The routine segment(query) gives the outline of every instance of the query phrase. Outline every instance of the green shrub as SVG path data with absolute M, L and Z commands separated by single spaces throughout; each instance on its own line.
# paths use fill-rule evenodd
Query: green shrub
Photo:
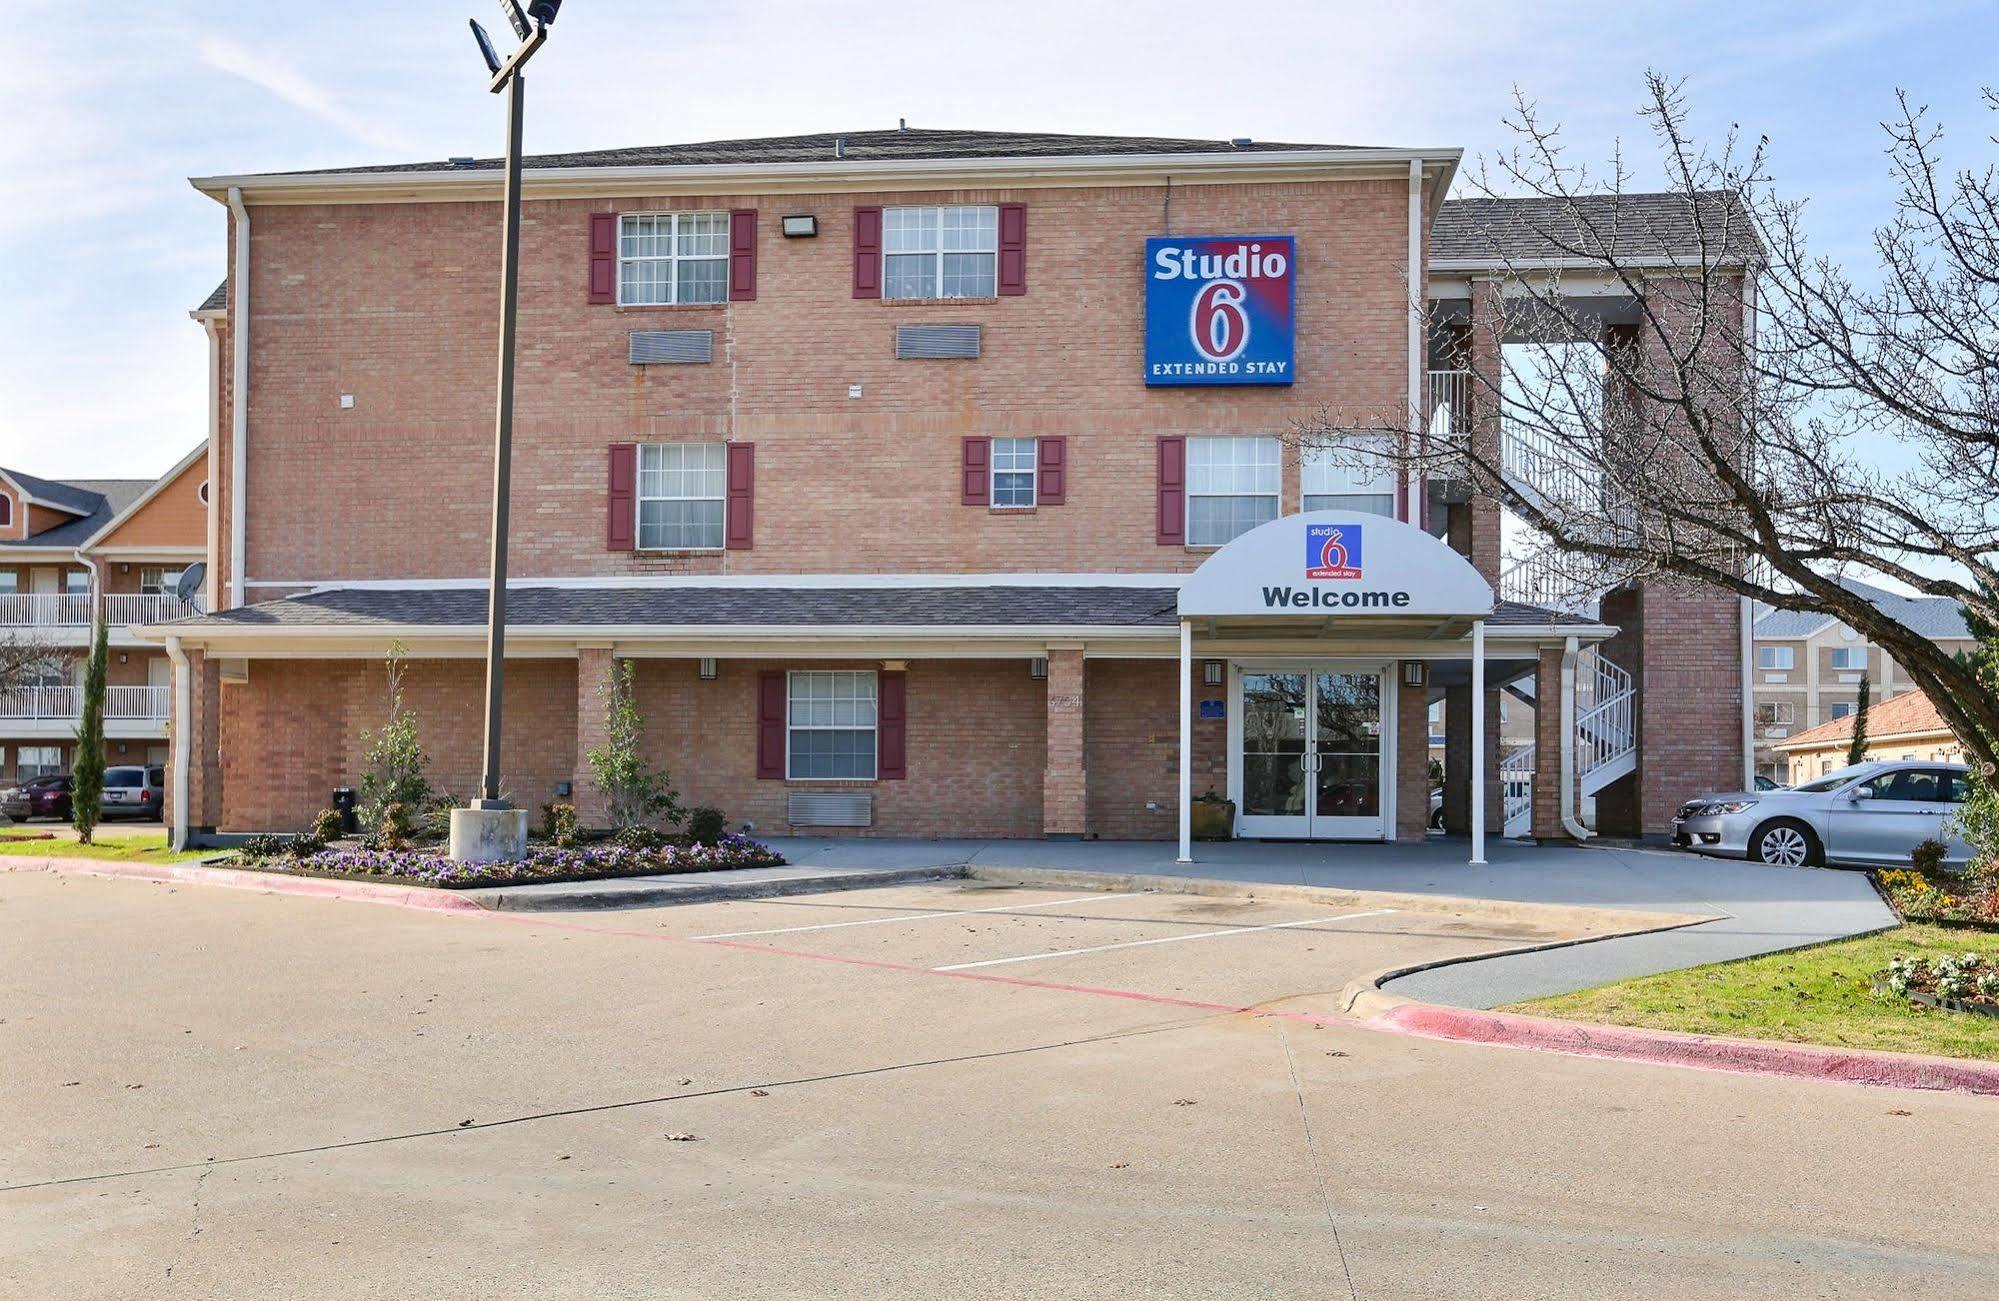
M 559 848 L 572 848 L 577 841 L 579 828 L 577 810 L 571 802 L 543 804 L 543 836 L 551 844 Z
M 666 837 L 656 829 L 643 825 L 632 825 L 619 828 L 612 836 L 613 843 L 624 848 L 643 850 L 658 849 L 666 843 Z
M 710 805 L 693 808 L 688 817 L 688 835 L 691 842 L 707 845 L 718 844 L 726 833 L 726 820 L 723 811 Z
M 634 699 L 632 662 L 619 661 L 599 687 L 606 715 L 606 744 L 590 748 L 586 755 L 595 788 L 605 796 L 612 826 L 620 831 L 664 823 L 677 826 L 685 817 L 667 771 L 653 769 L 642 754 L 643 719 Z
M 320 851 L 324 845 L 312 832 L 301 832 L 283 839 L 280 852 L 286 857 L 293 859 L 305 858 Z
M 239 852 L 244 858 L 253 860 L 279 857 L 284 851 L 287 838 L 272 834 L 260 834 L 251 837 L 239 847 Z
M 331 808 L 320 810 L 314 821 L 310 835 L 314 842 L 320 845 L 324 845 L 338 839 L 343 831 L 343 820 L 339 811 Z
M 1914 870 L 1928 874 L 1935 874 L 1942 870 L 1948 849 L 1942 841 L 1930 837 L 1921 842 L 1911 852 L 1911 865 Z

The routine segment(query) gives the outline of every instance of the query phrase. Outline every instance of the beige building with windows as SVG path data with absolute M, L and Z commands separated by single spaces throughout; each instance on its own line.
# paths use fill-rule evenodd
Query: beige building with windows
M 1866 712 L 1867 734 L 1862 761 L 1913 760 L 1965 763 L 1966 749 L 1945 723 L 1927 696 L 1918 691 L 1906 690 L 1892 700 L 1870 706 Z M 1849 712 L 1771 746 L 1787 774 L 1777 779 L 1788 785 L 1797 785 L 1847 766 L 1857 716 Z
M 1784 785 L 1791 782 L 1790 742 L 1831 722 L 1848 719 L 1858 708 L 1862 680 L 1867 682 L 1871 701 L 1881 704 L 1916 691 L 1916 685 L 1881 648 L 1831 615 L 1766 609 L 1756 618 L 1754 681 L 1756 760 L 1758 773 Z M 1845 585 L 1866 595 L 1902 623 L 1936 642 L 1946 653 L 1969 652 L 1976 647 L 1957 603 L 1944 598 L 1901 596 L 1848 579 Z

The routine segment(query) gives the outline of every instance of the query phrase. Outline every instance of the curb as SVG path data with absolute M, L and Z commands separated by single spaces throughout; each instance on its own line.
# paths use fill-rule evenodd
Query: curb
M 287 896 L 325 898 L 396 906 L 416 910 L 442 912 L 484 912 L 477 902 L 448 891 L 431 888 L 305 877 L 243 869 L 205 867 L 199 863 L 155 864 L 74 858 L 50 858 L 0 862 L 0 872 L 37 872 L 172 884 L 198 884 Z
M 1999 1063 L 1968 1062 L 1956 1059 L 1698 1035 L 1670 1031 L 1560 1021 L 1511 1013 L 1476 1011 L 1403 1001 L 1368 1015 L 1361 1024 L 1369 1028 L 1416 1037 L 1495 1045 L 1681 1067 L 1885 1087 L 1999 1096 Z
M 626 890 L 562 890 L 558 887 L 530 886 L 481 887 L 465 891 L 467 904 L 485 912 L 579 912 L 776 897 L 962 878 L 967 870 L 961 866 L 948 865 L 910 869 L 852 872 L 834 876 L 809 876 L 753 882 L 735 882 L 706 885 L 645 885 Z

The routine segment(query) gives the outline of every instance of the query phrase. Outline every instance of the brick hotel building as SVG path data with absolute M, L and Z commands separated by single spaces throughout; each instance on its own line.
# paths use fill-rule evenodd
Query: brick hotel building
M 914 836 L 1172 838 L 1187 792 L 1230 795 L 1242 835 L 1413 840 L 1432 822 L 1429 740 L 1436 715 L 1445 737 L 1442 824 L 1462 830 L 1479 814 L 1495 833 L 1561 837 L 1589 799 L 1603 831 L 1660 833 L 1685 795 L 1744 781 L 1743 618 L 1736 599 L 1635 586 L 1594 602 L 1567 598 L 1502 559 L 1500 505 L 1464 489 L 1300 452 L 1289 434 L 1308 417 L 1415 420 L 1445 437 L 1508 438 L 1463 373 L 1489 349 L 1533 240 L 1495 247 L 1493 210 L 1447 199 L 1460 151 L 897 129 L 534 157 L 526 161 L 504 764 L 509 797 L 528 808 L 567 797 L 595 815 L 584 755 L 605 730 L 598 687 L 617 660 L 633 662 L 649 750 L 684 794 L 768 835 L 831 829 Z M 213 341 L 211 614 L 145 627 L 176 661 L 174 816 L 190 832 L 297 828 L 359 776 L 363 736 L 385 713 L 383 655 L 397 641 L 410 655 L 409 697 L 442 785 L 471 795 L 479 765 L 501 174 L 493 159 L 195 180 L 228 214 L 230 276 L 198 313 Z M 1626 196 L 1628 228 L 1662 269 L 1696 252 L 1688 215 L 1669 196 Z M 1534 743 L 1501 753 L 1491 727 L 1500 697 L 1535 712 Z M 1632 318 L 1614 287 L 1574 272 L 1563 291 L 1597 298 L 1608 329 Z M 1298 559 L 1330 539 L 1355 551 L 1343 568 Z M 1237 608 L 1274 584 L 1296 593 Z

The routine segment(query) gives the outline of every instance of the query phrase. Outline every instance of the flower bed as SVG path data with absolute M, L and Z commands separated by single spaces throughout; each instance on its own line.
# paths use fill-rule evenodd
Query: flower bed
M 1966 925 L 1984 929 L 1999 929 L 1999 883 L 1993 880 L 1990 873 L 1977 871 L 1961 876 L 1910 869 L 1886 869 L 1874 873 L 1874 879 L 1897 914 L 1905 921 L 1923 921 L 1951 925 Z
M 401 850 L 328 848 L 302 855 L 277 854 L 241 859 L 242 865 L 254 869 L 342 879 L 379 880 L 450 889 L 537 883 L 553 883 L 783 865 L 783 856 L 763 843 L 742 836 L 726 835 L 713 844 L 670 844 L 651 849 L 609 844 L 566 849 L 542 844 L 531 845 L 526 858 L 510 863 L 476 864 L 458 862 L 434 850 Z
M 1926 958 L 1910 955 L 1893 957 L 1888 969 L 1877 976 L 1877 988 L 1887 993 L 1941 1009 L 1999 1017 L 1999 966 L 1988 962 L 1976 952 Z

